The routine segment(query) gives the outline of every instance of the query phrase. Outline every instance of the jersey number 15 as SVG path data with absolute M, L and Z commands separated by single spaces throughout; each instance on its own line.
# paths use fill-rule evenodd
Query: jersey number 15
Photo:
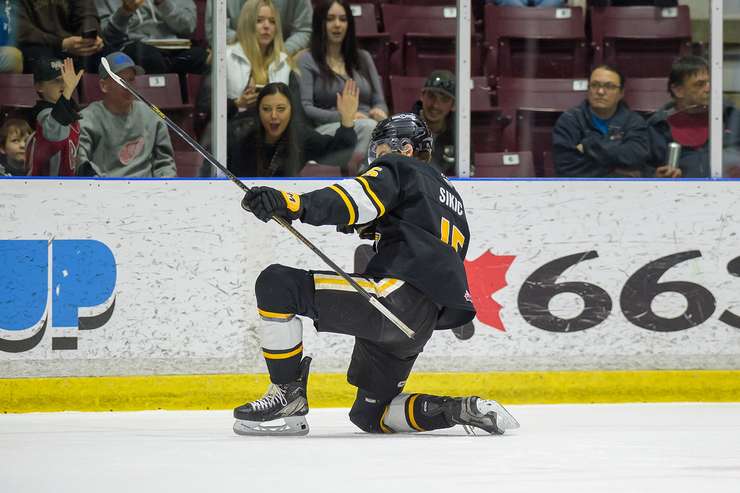
M 458 251 L 460 247 L 464 246 L 465 238 L 461 231 L 454 225 L 450 228 L 451 224 L 448 218 L 442 217 L 440 226 L 441 236 L 441 241 L 446 244 L 450 245 L 455 251 Z M 449 230 L 452 229 L 451 236 Z

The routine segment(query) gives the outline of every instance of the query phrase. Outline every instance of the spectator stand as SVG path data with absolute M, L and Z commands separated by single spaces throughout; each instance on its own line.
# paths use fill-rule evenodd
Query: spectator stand
M 473 176 L 477 178 L 487 177 L 498 178 L 526 178 L 535 176 L 535 172 L 532 153 L 529 151 L 511 153 L 507 152 L 481 153 L 475 153 L 474 160 L 475 166 Z
M 434 6 L 400 5 L 384 3 L 381 5 L 382 17 L 385 31 L 389 33 L 391 42 L 390 75 L 424 76 L 436 69 L 444 69 L 455 71 L 457 19 L 457 10 L 455 6 Z M 481 45 L 480 36 L 473 32 L 471 65 L 472 75 L 481 75 Z
M 0 108 L 2 108 L 2 120 L 15 117 L 27 120 L 30 109 L 34 107 L 37 101 L 38 96 L 34 87 L 34 79 L 32 74 L 18 74 L 4 73 L 0 75 Z
M 498 101 L 504 115 L 513 122 L 504 129 L 503 139 L 505 151 L 532 151 L 536 176 L 545 176 L 544 157 L 543 153 L 552 149 L 552 130 L 559 116 L 564 112 L 578 105 L 587 97 L 588 79 L 538 79 L 500 78 L 496 90 Z
M 471 141 L 476 152 L 494 152 L 503 150 L 503 132 L 509 121 L 502 113 L 501 108 L 494 106 L 491 99 L 491 89 L 488 85 L 488 79 L 484 77 L 472 77 L 473 87 L 471 94 Z M 415 102 L 420 99 L 420 93 L 427 77 L 409 77 L 392 75 L 390 79 L 392 108 L 394 113 L 411 111 Z
M 134 83 L 135 88 L 149 101 L 163 111 L 179 126 L 192 136 L 195 135 L 193 124 L 193 104 L 182 100 L 179 75 L 173 73 L 157 75 L 147 74 L 137 76 Z M 170 135 L 174 151 L 179 176 L 197 176 L 197 170 L 202 162 L 202 157 L 178 136 L 170 130 Z M 85 73 L 80 84 L 81 94 L 81 105 L 85 106 L 95 101 L 101 100 L 103 96 L 98 75 Z
M 670 71 L 672 63 L 676 57 L 692 54 L 692 34 L 689 7 L 685 5 L 664 8 L 645 6 L 619 7 L 591 7 L 589 13 L 594 65 L 605 63 L 619 67 L 627 77 L 665 77 Z
M 486 4 L 484 11 L 484 48 L 487 53 L 485 67 L 488 75 L 508 77 L 531 78 L 568 78 L 583 77 L 587 75 L 587 43 L 583 12 L 580 7 L 568 8 L 528 8 L 501 6 Z

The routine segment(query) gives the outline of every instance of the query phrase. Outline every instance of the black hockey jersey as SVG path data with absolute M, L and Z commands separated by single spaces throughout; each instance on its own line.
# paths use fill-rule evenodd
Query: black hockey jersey
M 387 154 L 377 159 L 369 170 L 361 176 L 336 183 L 328 187 L 301 195 L 304 210 L 301 217 L 302 222 L 314 225 L 359 225 L 375 222 L 375 230 L 379 235 L 376 245 L 377 254 L 370 260 L 364 276 L 400 279 L 414 286 L 443 308 L 438 325 L 440 329 L 460 326 L 475 317 L 463 262 L 470 242 L 470 236 L 463 203 L 458 193 L 444 175 L 431 166 L 415 159 L 396 154 Z

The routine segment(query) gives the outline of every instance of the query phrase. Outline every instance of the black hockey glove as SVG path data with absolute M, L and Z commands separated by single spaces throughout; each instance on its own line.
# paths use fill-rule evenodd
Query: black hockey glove
M 290 221 L 300 218 L 303 208 L 301 202 L 300 195 L 282 191 L 268 187 L 252 187 L 245 195 L 241 203 L 244 209 L 250 211 L 259 219 L 264 222 L 270 221 L 273 216 L 278 216 Z
M 341 233 L 350 234 L 357 233 L 361 239 L 371 240 L 374 241 L 378 239 L 377 234 L 375 230 L 376 224 L 374 221 L 372 222 L 360 225 L 337 225 L 336 230 Z

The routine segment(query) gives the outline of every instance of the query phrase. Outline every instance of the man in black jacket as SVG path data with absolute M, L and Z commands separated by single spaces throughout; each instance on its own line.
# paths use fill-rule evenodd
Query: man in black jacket
M 600 65 L 591 72 L 587 100 L 580 105 L 564 113 L 558 120 L 553 130 L 553 154 L 557 176 L 564 177 L 640 177 L 649 153 L 646 122 L 639 114 L 632 112 L 622 100 L 624 93 L 624 77 L 616 68 L 606 65 Z
M 415 103 L 411 111 L 421 117 L 432 132 L 434 139 L 431 162 L 437 169 L 448 175 L 454 175 L 456 158 L 455 147 L 455 113 L 456 83 L 455 76 L 452 72 L 445 70 L 438 70 L 431 73 L 425 82 L 421 92 L 421 99 Z

